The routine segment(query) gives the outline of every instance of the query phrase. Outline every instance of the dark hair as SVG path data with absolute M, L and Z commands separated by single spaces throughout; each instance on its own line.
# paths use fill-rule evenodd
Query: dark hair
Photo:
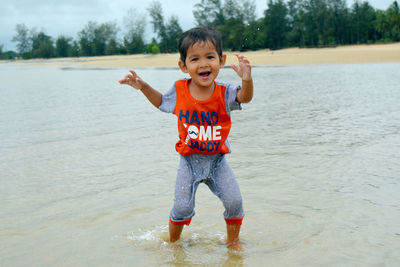
M 205 42 L 209 41 L 215 45 L 218 54 L 221 59 L 222 55 L 222 40 L 220 35 L 218 31 L 212 28 L 208 27 L 199 26 L 191 29 L 183 33 L 180 38 L 178 42 L 178 48 L 180 55 L 180 59 L 185 63 L 186 58 L 188 49 L 196 43 L 199 42 Z

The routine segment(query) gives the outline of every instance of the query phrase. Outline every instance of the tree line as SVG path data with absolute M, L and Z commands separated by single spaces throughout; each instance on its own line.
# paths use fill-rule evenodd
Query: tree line
M 394 1 L 386 10 L 375 9 L 366 1 L 357 0 L 349 7 L 345 0 L 269 0 L 261 18 L 256 18 L 256 6 L 254 0 L 201 0 L 194 5 L 192 10 L 196 25 L 212 26 L 218 29 L 221 33 L 225 50 L 239 51 L 265 49 L 279 49 L 289 47 L 322 47 L 353 44 L 364 44 L 396 42 L 400 42 L 400 10 L 398 2 Z M 158 1 L 152 1 L 144 14 L 130 8 L 123 20 L 123 38 L 118 37 L 120 30 L 115 22 L 100 23 L 89 21 L 82 30 L 78 32 L 76 39 L 62 35 L 58 36 L 55 40 L 43 31 L 38 31 L 34 28 L 30 29 L 25 24 L 17 24 L 15 28 L 16 33 L 12 41 L 16 43 L 17 52 L 10 51 L 4 52 L 0 44 L 0 58 L 13 58 L 17 56 L 27 59 L 32 58 L 71 57 L 148 53 L 152 54 L 177 52 L 177 40 L 183 31 L 178 21 L 178 17 L 173 15 L 166 19 L 163 13 L 162 4 Z M 148 44 L 145 40 L 145 29 L 147 24 L 146 17 L 149 17 L 155 36 Z

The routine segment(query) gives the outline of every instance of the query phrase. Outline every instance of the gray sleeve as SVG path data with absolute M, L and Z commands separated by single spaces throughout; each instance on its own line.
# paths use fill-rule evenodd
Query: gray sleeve
M 227 108 L 227 113 L 230 114 L 230 111 L 237 110 L 241 110 L 242 108 L 240 103 L 236 100 L 237 92 L 237 91 L 241 89 L 241 86 L 237 86 L 232 84 L 227 84 L 226 87 L 225 96 L 225 100 Z
M 160 107 L 159 105 L 159 110 L 160 110 L 167 113 L 173 113 L 174 110 L 176 105 L 176 91 L 175 84 L 174 84 L 167 93 L 163 94 L 162 97 L 162 101 Z

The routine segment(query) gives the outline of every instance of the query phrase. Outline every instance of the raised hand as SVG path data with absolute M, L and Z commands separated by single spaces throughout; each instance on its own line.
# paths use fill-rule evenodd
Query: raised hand
M 249 60 L 245 57 L 241 55 L 237 54 L 234 55 L 238 58 L 238 65 L 232 64 L 231 65 L 232 69 L 238 74 L 238 76 L 242 78 L 242 80 L 247 81 L 251 80 L 252 79 L 251 72 L 251 66 Z
M 145 84 L 145 83 L 133 70 L 129 70 L 130 74 L 127 74 L 123 79 L 119 80 L 119 83 L 122 84 L 126 84 L 131 86 L 135 88 L 135 89 L 142 90 Z

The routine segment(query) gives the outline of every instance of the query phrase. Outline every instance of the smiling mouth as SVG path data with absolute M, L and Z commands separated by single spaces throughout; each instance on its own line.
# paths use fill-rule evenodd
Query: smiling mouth
M 203 72 L 199 73 L 200 76 L 204 78 L 208 78 L 206 77 L 210 76 L 211 72 Z

